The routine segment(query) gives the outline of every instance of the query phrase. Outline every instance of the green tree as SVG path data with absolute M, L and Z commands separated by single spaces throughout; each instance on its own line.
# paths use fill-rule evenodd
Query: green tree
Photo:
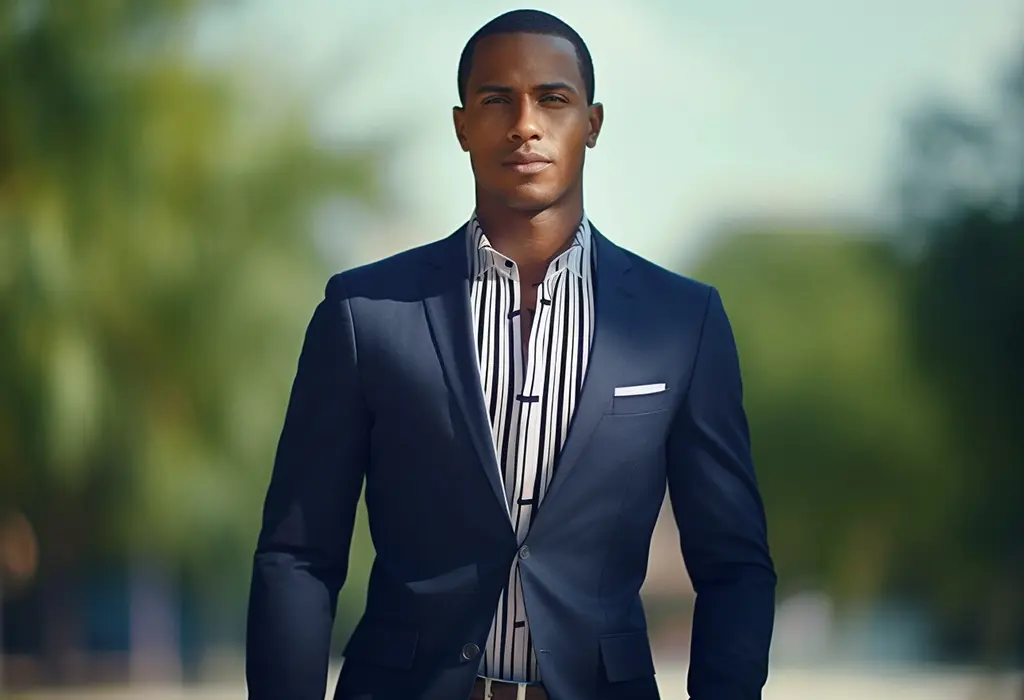
M 783 230 L 766 227 L 726 235 L 699 268 L 699 277 L 719 286 L 732 321 L 744 369 L 745 399 L 751 426 L 754 455 L 769 518 L 770 538 L 783 592 L 806 588 L 826 590 L 842 604 L 867 603 L 901 585 L 908 569 L 923 560 L 933 564 L 942 556 L 933 532 L 948 510 L 951 483 L 942 473 L 942 448 L 929 388 L 908 358 L 904 304 L 905 270 L 884 239 L 865 233 L 825 229 Z
M 329 198 L 346 197 L 370 204 L 381 201 L 374 164 L 380 151 L 329 149 L 316 142 L 308 129 L 303 96 L 282 94 L 279 112 L 254 114 L 235 77 L 200 64 L 187 50 L 190 29 L 205 3 L 186 0 L 30 2 L 0 0 L 0 507 L 26 512 L 40 535 L 46 618 L 44 637 L 51 657 L 58 659 L 75 643 L 74 576 L 84 562 L 145 558 L 232 588 L 232 598 L 243 598 L 261 502 L 305 324 L 330 272 L 310 233 L 311 212 Z
M 942 390 L 949 434 L 955 435 L 955 453 L 960 475 L 960 505 L 944 532 L 951 564 L 942 597 L 950 604 L 950 626 L 964 642 L 983 645 L 990 662 L 1002 662 L 1013 649 L 1024 650 L 1024 435 L 1021 430 L 1021 398 L 1024 394 L 1024 71 L 1024 50 L 1020 51 L 989 114 L 972 114 L 953 105 L 924 105 L 909 124 L 900 183 L 906 228 L 914 234 L 915 247 L 912 296 L 915 356 Z

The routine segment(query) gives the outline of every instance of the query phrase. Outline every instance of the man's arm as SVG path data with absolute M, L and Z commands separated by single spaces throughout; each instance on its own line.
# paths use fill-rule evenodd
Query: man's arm
M 327 286 L 325 298 L 317 307 L 307 330 L 266 497 L 253 570 L 248 614 L 246 674 L 250 700 L 321 700 L 325 697 L 330 641 L 338 594 L 345 580 L 356 509 L 367 464 L 368 420 L 360 392 L 352 313 L 338 275 Z
M 767 676 L 767 662 L 774 617 L 775 573 L 767 542 L 765 517 L 751 459 L 748 423 L 743 407 L 740 368 L 732 330 L 718 292 L 711 288 L 688 391 L 674 423 L 668 445 L 668 472 L 669 490 L 684 557 L 696 594 L 688 688 L 692 700 L 754 700 L 759 698 Z

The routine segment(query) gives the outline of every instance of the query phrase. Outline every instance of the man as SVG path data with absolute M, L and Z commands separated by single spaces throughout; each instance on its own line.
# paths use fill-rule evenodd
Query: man
M 247 676 L 251 700 L 320 700 L 324 696 L 335 599 L 345 580 L 355 510 L 363 482 L 375 551 L 365 612 L 348 644 L 335 698 L 350 700 L 595 700 L 653 700 L 659 697 L 641 600 L 652 532 L 668 486 L 696 596 L 688 690 L 693 700 L 748 700 L 761 695 L 773 620 L 775 577 L 750 453 L 736 346 L 717 291 L 664 270 L 611 243 L 583 215 L 582 177 L 585 150 L 597 143 L 604 112 L 594 98 L 593 64 L 583 40 L 562 21 L 538 11 L 515 11 L 494 19 L 469 40 L 459 65 L 455 131 L 476 175 L 476 209 L 471 221 L 443 240 L 332 277 L 308 327 L 270 485 L 255 562 L 249 613 Z

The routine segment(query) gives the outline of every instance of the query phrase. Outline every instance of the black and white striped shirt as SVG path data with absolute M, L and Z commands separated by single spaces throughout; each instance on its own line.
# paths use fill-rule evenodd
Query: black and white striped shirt
M 593 332 L 593 283 L 591 231 L 585 216 L 570 247 L 551 262 L 537 293 L 537 306 L 525 358 L 522 341 L 520 284 L 517 264 L 493 249 L 474 215 L 467 227 L 471 270 L 471 300 L 482 387 L 491 422 L 493 440 L 504 484 L 510 517 L 520 544 L 525 540 L 535 508 L 540 505 L 550 481 L 555 460 L 565 439 L 585 374 Z M 480 675 L 500 680 L 526 682 L 540 679 L 524 603 L 517 559 L 512 567 L 507 587 L 500 597 L 480 669 Z

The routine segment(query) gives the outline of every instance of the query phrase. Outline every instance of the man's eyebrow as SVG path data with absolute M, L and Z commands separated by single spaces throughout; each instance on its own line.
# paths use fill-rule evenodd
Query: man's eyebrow
M 561 82 L 554 82 L 550 83 L 546 83 L 535 86 L 534 91 L 547 92 L 562 90 L 574 93 L 578 92 L 576 88 L 569 83 Z
M 552 82 L 550 83 L 545 83 L 534 86 L 533 91 L 538 92 L 548 92 L 562 90 L 578 94 L 578 90 L 569 83 L 561 82 Z M 482 84 L 477 88 L 476 93 L 479 94 L 487 93 L 510 94 L 514 91 L 511 87 L 497 84 Z
M 494 84 L 483 84 L 478 87 L 476 91 L 478 94 L 487 93 L 491 93 L 508 94 L 514 92 L 511 87 Z

